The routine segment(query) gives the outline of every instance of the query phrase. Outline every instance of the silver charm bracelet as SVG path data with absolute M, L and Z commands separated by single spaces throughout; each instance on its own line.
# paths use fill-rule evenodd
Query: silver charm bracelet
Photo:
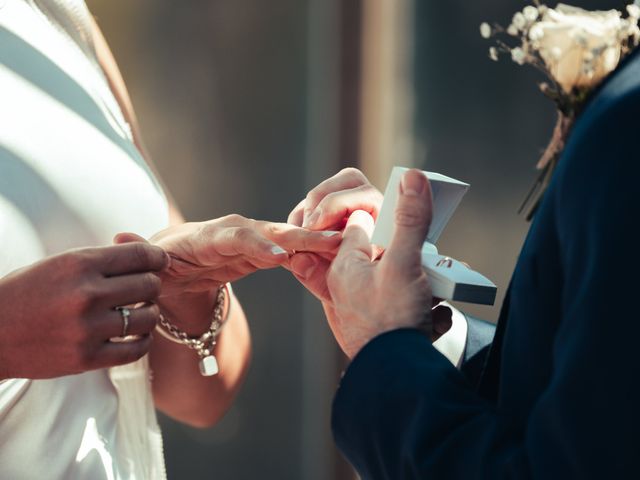
M 216 301 L 212 316 L 212 321 L 207 331 L 199 337 L 191 337 L 186 333 L 168 321 L 164 315 L 159 314 L 159 323 L 155 329 L 165 338 L 175 343 L 183 345 L 195 351 L 199 358 L 199 365 L 200 373 L 204 376 L 215 376 L 219 371 L 218 362 L 213 354 L 213 350 L 217 344 L 217 339 L 226 320 L 223 316 L 225 310 L 225 306 L 230 300 L 229 290 L 227 284 L 224 284 L 218 288 Z

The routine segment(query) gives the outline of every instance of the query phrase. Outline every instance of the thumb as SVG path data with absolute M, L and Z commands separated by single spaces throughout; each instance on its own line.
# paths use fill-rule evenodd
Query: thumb
M 136 242 L 150 243 L 146 239 L 134 233 L 124 232 L 126 233 L 118 233 L 114 238 L 114 244 L 122 244 Z
M 342 256 L 356 252 L 358 255 L 366 257 L 370 262 L 373 256 L 373 250 L 370 241 L 374 227 L 374 222 L 373 218 L 368 212 L 361 210 L 357 210 L 350 215 L 345 228 L 341 245 L 339 251 L 338 256 Z
M 388 263 L 401 270 L 412 269 L 421 265 L 421 251 L 432 220 L 432 201 L 430 185 L 426 176 L 423 172 L 414 169 L 405 173 L 401 181 L 399 195 L 395 213 L 395 223 L 394 234 L 390 244 L 383 257 L 381 262 Z

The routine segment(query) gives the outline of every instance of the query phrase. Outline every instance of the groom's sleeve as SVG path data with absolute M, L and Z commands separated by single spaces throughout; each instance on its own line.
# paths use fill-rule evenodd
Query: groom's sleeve
M 553 202 L 563 285 L 561 309 L 562 316 L 550 348 L 540 354 L 552 356 L 553 369 L 544 390 L 527 405 L 507 404 L 502 396 L 495 405 L 478 396 L 465 376 L 432 347 L 428 339 L 418 330 L 398 330 L 381 335 L 366 345 L 349 366 L 334 400 L 332 426 L 338 446 L 364 479 L 494 479 L 631 478 L 637 469 L 640 394 L 637 343 L 640 333 L 640 319 L 618 308 L 615 299 L 634 301 L 639 295 L 636 278 L 640 271 L 637 230 L 640 214 L 637 183 L 640 176 L 637 134 L 640 96 L 622 98 L 592 121 L 585 119 L 573 133 L 546 202 Z M 513 394 L 531 372 L 523 371 L 520 378 L 501 378 L 501 393 Z

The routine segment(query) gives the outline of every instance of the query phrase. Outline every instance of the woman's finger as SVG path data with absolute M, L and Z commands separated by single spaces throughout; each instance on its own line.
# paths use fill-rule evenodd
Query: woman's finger
M 122 244 L 134 242 L 150 243 L 146 239 L 137 234 L 129 232 L 123 232 L 116 235 L 113 240 L 114 244 Z
M 304 217 L 302 226 L 306 228 L 310 225 L 312 216 L 314 211 L 320 202 L 328 195 L 334 192 L 355 188 L 369 183 L 367 179 L 362 172 L 354 168 L 347 168 L 342 170 L 337 174 L 330 178 L 322 182 L 307 194 L 306 201 L 304 208 Z
M 269 239 L 289 252 L 330 252 L 336 250 L 341 241 L 341 237 L 340 232 L 334 231 L 312 231 L 284 223 L 256 222 L 257 227 L 262 234 Z
M 383 196 L 376 188 L 369 184 L 365 184 L 354 188 L 331 193 L 325 196 L 319 203 L 308 219 L 306 227 L 315 230 L 326 229 L 338 224 L 342 224 L 345 218 L 348 218 L 351 213 L 357 210 L 362 210 L 367 212 L 376 220 L 383 201 Z
M 254 222 L 253 227 L 234 227 L 220 228 L 212 237 L 210 247 L 218 254 L 226 257 L 243 256 L 255 259 L 263 262 L 267 265 L 279 265 L 288 259 L 288 253 L 283 247 L 272 241 L 256 231 L 260 222 Z
M 128 310 L 129 314 L 115 309 L 108 311 L 101 321 L 96 323 L 96 332 L 101 338 L 106 339 L 132 335 L 148 335 L 153 331 L 159 319 L 160 310 L 156 304 L 146 304 L 137 308 L 130 307 Z
M 158 272 L 164 269 L 168 263 L 168 257 L 164 250 L 159 247 L 151 245 L 146 242 L 136 242 L 85 250 L 91 255 L 95 257 L 101 273 L 107 277 L 142 272 Z
M 134 362 L 138 360 L 148 353 L 151 346 L 152 338 L 149 334 L 139 339 L 125 342 L 115 342 L 105 341 L 98 349 L 95 353 L 92 368 L 96 369 L 109 367 L 117 365 L 122 365 Z
M 105 279 L 101 287 L 104 292 L 100 303 L 110 308 L 114 308 L 118 306 L 149 302 L 155 301 L 160 294 L 162 283 L 158 275 L 151 273 L 140 273 L 142 274 L 123 275 L 116 277 L 112 277 Z

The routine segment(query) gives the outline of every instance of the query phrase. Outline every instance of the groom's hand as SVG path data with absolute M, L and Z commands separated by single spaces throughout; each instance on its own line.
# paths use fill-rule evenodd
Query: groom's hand
M 380 260 L 376 260 L 369 240 L 373 227 L 373 219 L 369 213 L 357 210 L 349 218 L 340 249 L 328 272 L 327 284 L 331 313 L 328 317 L 331 328 L 343 351 L 352 358 L 373 338 L 385 332 L 401 328 L 424 328 L 427 334 L 431 334 L 432 322 L 431 316 L 432 298 L 430 287 L 421 263 L 421 250 L 431 221 L 432 203 L 430 187 L 427 179 L 420 171 L 410 170 L 402 179 L 396 214 L 394 235 L 391 244 Z
M 362 172 L 354 168 L 345 168 L 335 175 L 322 182 L 310 191 L 304 200 L 299 203 L 290 214 L 288 218 L 288 223 L 313 230 L 342 230 L 350 214 L 357 210 L 364 210 L 376 218 L 382 204 L 383 196 L 369 181 Z
M 343 230 L 350 215 L 357 210 L 362 210 L 369 213 L 373 218 L 377 218 L 383 199 L 382 194 L 373 186 L 362 172 L 354 168 L 345 168 L 335 175 L 322 182 L 310 191 L 302 201 L 293 209 L 288 218 L 288 223 L 297 226 L 301 226 L 310 230 L 332 230 L 339 231 Z M 322 301 L 326 311 L 330 316 L 331 302 L 326 283 L 327 272 L 332 261 L 335 257 L 335 251 L 324 253 L 298 253 L 292 256 L 288 267 L 302 284 L 313 294 Z M 374 254 L 378 255 L 380 251 L 376 249 Z

